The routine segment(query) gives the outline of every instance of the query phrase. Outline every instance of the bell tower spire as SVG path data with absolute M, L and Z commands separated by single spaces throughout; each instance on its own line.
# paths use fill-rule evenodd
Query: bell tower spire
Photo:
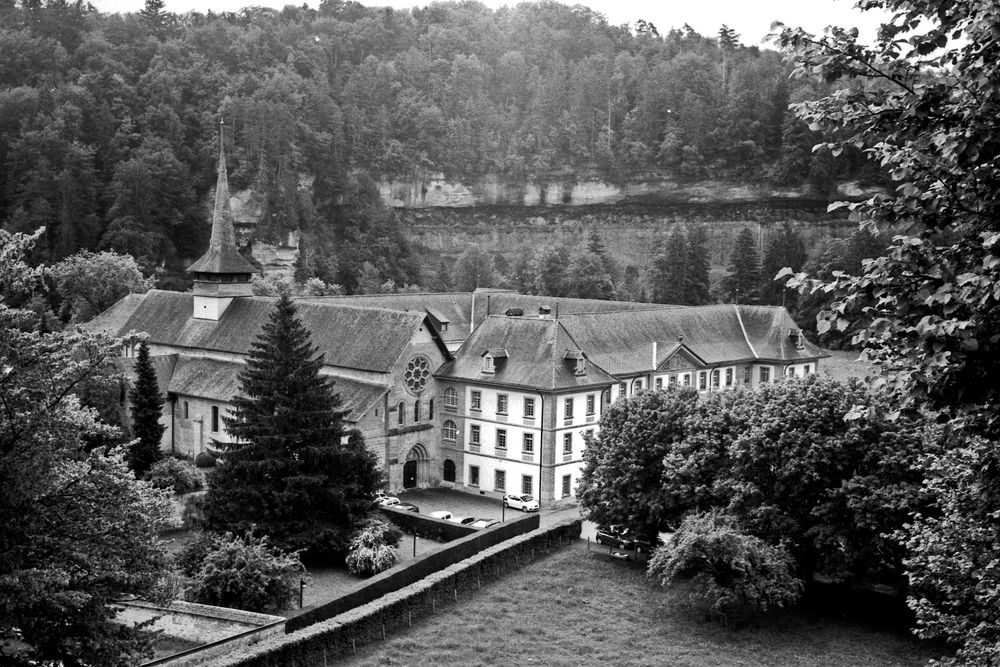
M 249 277 L 258 271 L 238 252 L 231 211 L 224 143 L 224 121 L 220 119 L 220 146 L 217 181 L 213 212 L 211 237 L 207 252 L 186 270 L 194 275 L 194 318 L 218 320 L 235 297 L 252 296 Z

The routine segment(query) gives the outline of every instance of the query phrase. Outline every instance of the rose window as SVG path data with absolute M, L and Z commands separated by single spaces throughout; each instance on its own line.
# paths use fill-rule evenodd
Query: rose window
M 426 386 L 430 377 L 431 371 L 429 359 L 422 355 L 416 355 L 407 362 L 404 372 L 404 379 L 406 387 L 411 393 L 416 394 L 420 393 Z

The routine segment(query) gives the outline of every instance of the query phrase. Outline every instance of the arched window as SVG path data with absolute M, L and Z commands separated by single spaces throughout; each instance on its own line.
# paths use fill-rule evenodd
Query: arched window
M 454 388 L 450 387 L 445 390 L 444 395 L 444 403 L 446 408 L 456 409 L 458 402 L 458 396 L 457 392 Z
M 456 482 L 456 466 L 453 460 L 449 459 L 445 459 L 443 466 L 443 480 L 449 482 Z
M 434 400 L 432 397 L 429 401 L 428 414 L 428 420 L 433 420 L 434 418 Z
M 189 419 L 189 402 L 184 400 L 183 405 L 183 418 L 185 419 Z
M 455 422 L 451 420 L 446 420 L 442 427 L 442 435 L 445 440 L 453 441 L 457 440 L 457 428 Z
M 397 406 L 397 422 L 400 426 L 404 424 L 405 416 L 405 407 L 403 402 L 399 402 Z
M 421 410 L 420 403 L 419 399 L 415 401 L 413 411 L 414 417 L 413 419 L 414 423 L 418 423 L 420 420 L 420 414 Z

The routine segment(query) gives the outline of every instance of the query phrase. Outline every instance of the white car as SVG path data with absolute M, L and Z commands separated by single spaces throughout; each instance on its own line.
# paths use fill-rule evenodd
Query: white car
M 383 494 L 376 497 L 376 501 L 380 506 L 385 507 L 401 504 L 400 503 L 399 497 L 389 496 Z
M 476 521 L 475 517 L 465 517 L 453 516 L 448 519 L 448 521 L 460 524 L 465 525 L 471 524 Z
M 514 509 L 519 509 L 524 512 L 535 511 L 539 511 L 539 502 L 530 495 L 520 494 L 522 495 L 509 494 L 504 496 L 503 501 L 504 506 Z
M 471 528 L 480 529 L 485 529 L 501 523 L 497 520 L 491 519 L 479 519 L 469 524 Z
M 445 511 L 434 511 L 428 515 L 434 518 L 444 520 L 450 520 L 453 516 L 451 512 Z

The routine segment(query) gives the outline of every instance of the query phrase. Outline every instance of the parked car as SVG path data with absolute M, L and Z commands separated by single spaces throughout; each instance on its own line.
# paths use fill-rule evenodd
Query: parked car
M 476 521 L 475 517 L 464 517 L 452 516 L 447 520 L 456 523 L 466 525 L 470 524 Z
M 394 509 L 412 512 L 419 513 L 419 507 L 411 503 L 400 502 L 399 504 L 393 505 Z
M 471 528 L 481 529 L 485 529 L 501 523 L 497 520 L 493 519 L 478 519 L 469 524 Z
M 636 544 L 629 534 L 628 529 L 613 524 L 608 526 L 598 526 L 596 537 L 598 543 L 625 550 L 630 550 L 635 548 Z
M 447 511 L 434 511 L 429 514 L 431 517 L 443 520 L 450 520 L 452 516 L 453 516 L 451 512 Z
M 503 497 L 503 504 L 507 507 L 514 509 L 519 509 L 524 512 L 539 510 L 539 503 L 532 495 L 514 494 L 508 494 Z
M 376 500 L 379 506 L 385 507 L 399 505 L 400 501 L 399 498 L 392 496 L 384 496 Z

